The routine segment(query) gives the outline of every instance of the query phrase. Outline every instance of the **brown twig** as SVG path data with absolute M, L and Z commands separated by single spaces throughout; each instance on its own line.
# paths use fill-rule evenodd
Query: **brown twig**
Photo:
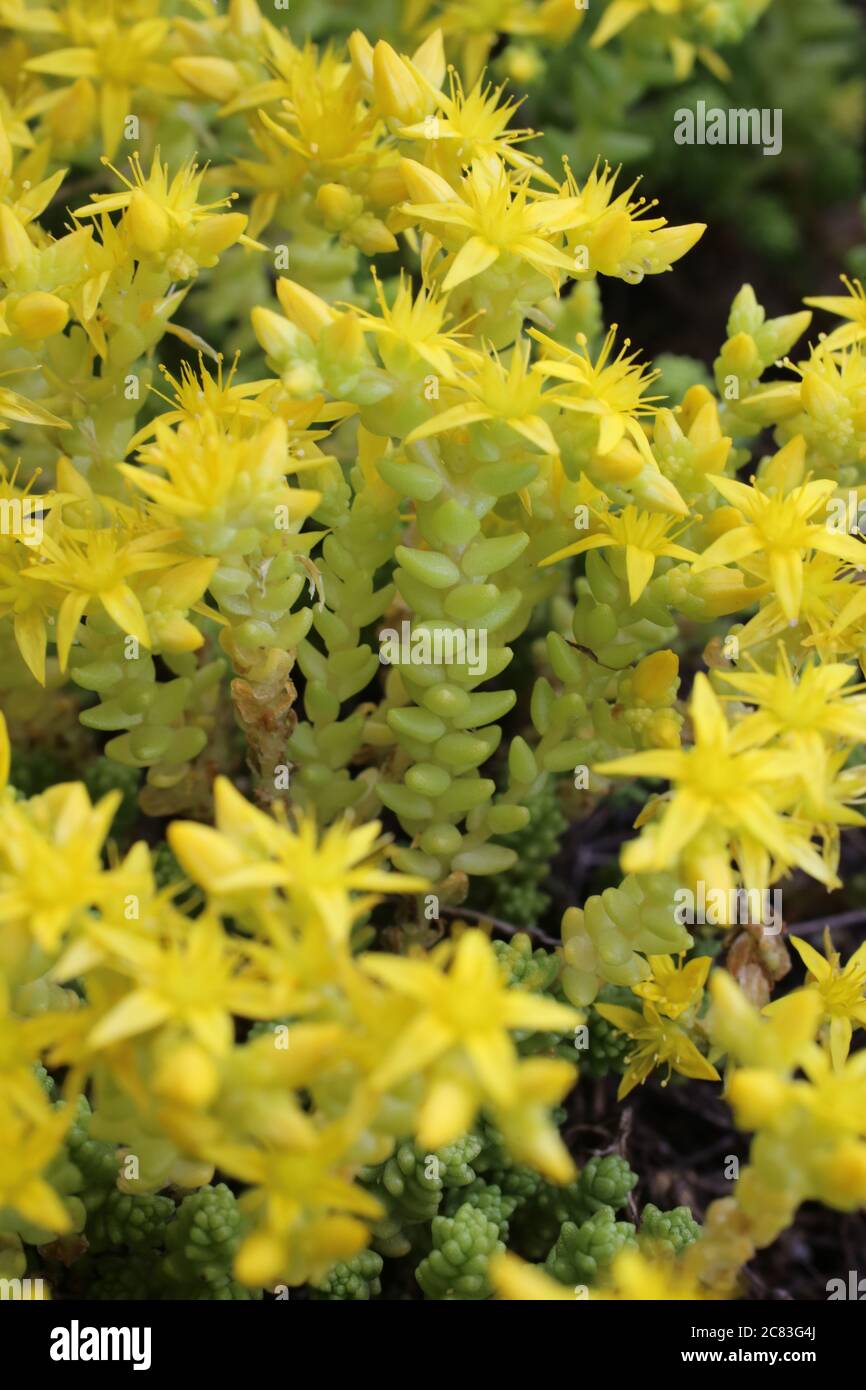
M 561 941 L 551 937 L 539 928 L 535 927 L 513 925 L 488 913 L 457 906 L 440 906 L 440 914 L 460 918 L 467 918 L 482 923 L 489 923 L 497 929 L 510 936 L 523 932 L 533 937 L 546 946 L 557 947 L 561 945 Z
M 787 924 L 789 932 L 799 935 L 822 931 L 826 927 L 833 929 L 840 929 L 860 925 L 866 925 L 866 908 L 864 908 L 801 922 Z

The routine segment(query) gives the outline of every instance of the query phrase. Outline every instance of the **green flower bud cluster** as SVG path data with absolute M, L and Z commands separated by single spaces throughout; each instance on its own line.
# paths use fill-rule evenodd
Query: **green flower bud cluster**
M 468 1202 L 459 1207 L 453 1217 L 436 1216 L 431 1223 L 433 1249 L 416 1268 L 416 1279 L 426 1297 L 432 1299 L 447 1299 L 476 1300 L 488 1298 L 492 1292 L 486 1275 L 489 1258 L 505 1249 L 499 1234 L 499 1223 L 488 1218 L 478 1206 Z
M 547 993 L 561 1003 L 565 1002 L 559 983 L 562 966 L 561 955 L 539 948 L 533 949 L 530 935 L 520 932 L 506 942 L 497 940 L 493 942 L 494 950 L 510 987 Z M 533 1055 L 557 1056 L 574 1063 L 574 1040 L 571 1033 L 514 1031 L 514 1037 L 519 1053 L 526 1056 Z
M 383 1267 L 383 1258 L 373 1250 L 365 1250 L 347 1261 L 334 1265 L 326 1276 L 310 1288 L 312 1299 L 351 1301 L 366 1301 L 381 1293 L 380 1277 Z
M 571 1222 L 563 1223 L 558 1237 L 545 1262 L 545 1269 L 553 1277 L 567 1285 L 596 1283 L 600 1273 L 623 1248 L 636 1248 L 635 1227 L 632 1223 L 616 1220 L 612 1207 L 603 1206 L 579 1226 Z
M 71 1161 L 81 1174 L 81 1197 L 88 1212 L 96 1211 L 116 1188 L 121 1166 L 116 1147 L 91 1135 L 92 1112 L 86 1097 L 79 1098 L 76 1119 L 67 1131 L 65 1145 Z
M 674 896 L 677 886 L 674 876 L 659 873 L 626 877 L 618 888 L 610 888 L 587 899 L 584 909 L 568 908 L 562 920 L 563 954 L 566 964 L 562 976 L 562 987 L 567 999 L 577 1007 L 593 1003 L 603 983 L 629 987 L 647 978 L 650 972 L 645 956 L 652 954 L 677 954 L 687 950 L 693 944 L 691 936 L 675 917 Z
M 560 962 L 556 955 L 541 948 L 533 949 L 531 937 L 527 933 L 519 932 L 508 941 L 495 940 L 492 945 L 499 964 L 508 985 L 536 992 L 548 991 L 555 983 L 560 971 Z
M 639 1230 L 630 1222 L 616 1220 L 616 1208 L 622 1204 L 618 1200 L 612 1205 L 602 1204 L 583 1222 L 565 1221 L 545 1261 L 545 1270 L 565 1285 L 583 1284 L 592 1285 L 603 1281 L 605 1271 L 620 1250 L 641 1248 L 650 1258 L 676 1258 L 699 1237 L 701 1229 L 688 1207 L 682 1206 L 665 1213 L 650 1202 L 642 1210 Z M 596 1181 L 596 1188 L 603 1191 L 605 1183 Z M 621 1197 L 621 1189 L 614 1196 Z
M 625 1160 L 615 1154 L 591 1159 L 573 1181 L 561 1186 L 550 1183 L 534 1171 L 514 1162 L 506 1152 L 499 1133 L 485 1118 L 479 1128 L 486 1145 L 473 1164 L 482 1175 L 483 1184 L 497 1188 L 503 1195 L 516 1203 L 509 1219 L 513 1242 L 518 1250 L 530 1259 L 544 1259 L 555 1240 L 564 1221 L 580 1225 L 604 1206 L 617 1211 L 625 1205 L 638 1179 Z
M 324 1278 L 309 1286 L 311 1298 L 363 1300 L 380 1296 L 384 1260 L 400 1259 L 413 1251 L 419 1261 L 415 1275 L 426 1297 L 440 1299 L 484 1299 L 492 1295 L 486 1274 L 489 1257 L 507 1245 L 527 1260 L 546 1261 L 549 1272 L 566 1283 L 593 1283 L 620 1248 L 652 1239 L 661 1252 L 680 1251 L 698 1230 L 685 1208 L 665 1214 L 648 1205 L 640 1230 L 615 1215 L 626 1205 L 638 1179 L 625 1159 L 615 1153 L 591 1158 L 573 1181 L 559 1187 L 509 1158 L 501 1135 L 487 1118 L 482 1118 L 476 1131 L 435 1154 L 423 1155 L 413 1144 L 402 1143 L 389 1161 L 361 1172 L 363 1182 L 388 1206 L 387 1216 L 374 1229 L 375 1250 L 333 1267 Z M 171 1226 L 166 1241 L 173 1243 Z
M 637 1184 L 638 1178 L 623 1157 L 611 1154 L 592 1158 L 581 1171 L 576 1181 L 577 1195 L 576 1209 L 582 1209 L 588 1217 L 605 1207 L 611 1207 L 615 1212 L 625 1206 L 632 1191 Z
M 616 1154 L 591 1159 L 572 1182 L 561 1187 L 544 1181 L 515 1214 L 512 1228 L 514 1241 L 525 1256 L 533 1260 L 543 1260 L 556 1240 L 563 1224 L 567 1222 L 579 1227 L 603 1209 L 615 1212 L 624 1207 L 638 1179 L 625 1160 Z
M 175 1214 L 175 1204 L 170 1198 L 151 1193 L 132 1195 L 115 1189 L 108 1193 L 104 1201 L 89 1213 L 86 1230 L 89 1247 L 95 1253 L 126 1247 L 132 1250 L 151 1250 L 161 1245 L 166 1235 L 166 1227 Z
M 86 1287 L 88 1299 L 117 1299 L 175 1297 L 198 1299 L 261 1299 L 263 1292 L 239 1284 L 233 1279 L 232 1263 L 243 1233 L 243 1219 L 234 1193 L 224 1184 L 203 1187 L 185 1196 L 178 1207 L 171 1197 L 145 1191 L 133 1194 L 119 1189 L 123 1161 L 117 1148 L 90 1133 L 95 1118 L 86 1097 L 78 1098 L 75 1118 L 65 1133 L 64 1143 L 43 1174 L 64 1202 L 72 1222 L 72 1234 L 81 1233 L 80 1251 L 72 1245 L 71 1287 Z M 0 1213 L 0 1252 L 9 1251 L 4 1267 L 21 1262 L 21 1240 L 32 1246 L 53 1242 L 54 1236 L 4 1209 Z M 54 1105 L 61 1108 L 66 1102 L 56 1100 L 56 1084 L 43 1066 L 36 1075 Z M 449 1156 L 452 1176 L 460 1165 L 456 1148 Z M 466 1151 L 481 1148 L 478 1139 Z
M 475 1180 L 476 1172 L 472 1164 L 482 1151 L 483 1141 L 476 1133 L 469 1133 L 459 1140 L 435 1152 L 425 1153 L 414 1142 L 406 1141 L 399 1144 L 391 1157 L 377 1169 L 366 1171 L 373 1190 L 385 1198 L 390 1213 L 409 1223 L 429 1221 L 438 1211 L 445 1188 L 464 1188 Z
M 455 1216 L 459 1208 L 467 1204 L 476 1207 L 488 1220 L 498 1224 L 500 1237 L 504 1242 L 508 1239 L 510 1219 L 519 1205 L 519 1199 L 515 1196 L 505 1194 L 498 1185 L 477 1179 L 466 1188 L 452 1189 L 446 1193 L 442 1213 L 447 1216 Z
M 166 1274 L 186 1287 L 202 1284 L 210 1291 L 209 1296 L 219 1297 L 219 1290 L 232 1283 L 232 1263 L 242 1235 L 243 1219 L 234 1194 L 224 1182 L 214 1186 L 205 1186 L 185 1196 L 177 1209 L 176 1218 L 165 1230 L 166 1258 L 164 1264 Z
M 50 411 L 71 425 L 63 440 L 63 448 L 97 490 L 117 497 L 119 489 L 114 461 L 123 458 L 135 427 L 135 418 L 147 393 L 154 373 L 146 359 L 164 334 L 179 301 L 166 294 L 171 283 L 168 275 L 139 266 L 137 275 L 130 273 L 123 292 L 121 309 L 125 322 L 113 336 L 110 352 L 101 358 L 101 371 L 97 375 L 91 339 L 78 324 L 66 335 L 54 334 L 40 344 L 41 373 L 52 389 L 43 399 Z M 25 454 L 36 466 L 56 457 L 56 436 L 43 444 L 45 431 L 39 427 L 26 435 Z M 148 313 L 148 301 L 161 300 L 166 312 Z
M 545 1182 L 536 1171 L 525 1166 L 507 1163 L 507 1155 L 505 1163 L 494 1163 L 488 1168 L 482 1169 L 485 1183 L 489 1186 L 498 1187 L 507 1199 L 514 1199 L 521 1208 L 542 1191 Z
M 642 1210 L 639 1232 L 639 1244 L 648 1254 L 678 1256 L 701 1235 L 701 1227 L 694 1219 L 688 1206 L 680 1206 L 666 1212 L 661 1210 L 652 1203 L 647 1203 Z

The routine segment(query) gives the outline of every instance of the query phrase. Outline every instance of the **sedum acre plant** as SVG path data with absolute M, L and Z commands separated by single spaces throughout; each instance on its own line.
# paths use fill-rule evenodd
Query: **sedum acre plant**
M 409 1269 L 410 1295 L 432 1299 L 731 1297 L 742 1291 L 741 1268 L 786 1229 L 805 1200 L 850 1212 L 866 1203 L 866 1128 L 856 1030 L 866 1025 L 864 947 L 847 954 L 795 938 L 807 982 L 771 1003 L 771 986 L 788 967 L 775 895 L 808 881 L 814 895 L 841 888 L 846 829 L 863 825 L 866 646 L 866 314 L 860 281 L 769 318 L 748 283 L 736 294 L 711 373 L 671 358 L 663 375 L 602 311 L 606 281 L 628 288 L 670 271 L 701 242 L 704 223 L 679 223 L 605 159 L 561 161 L 517 116 L 520 97 L 486 65 L 528 82 L 537 52 L 574 42 L 588 20 L 572 3 L 410 4 L 400 18 L 342 36 L 328 6 L 308 22 L 337 34 L 322 45 L 254 0 L 52 4 L 0 8 L 0 700 L 0 1274 L 40 1273 L 57 1297 L 255 1299 L 299 1288 L 316 1300 L 390 1298 Z M 581 1094 L 611 1073 L 619 1102 L 656 1078 L 722 1091 L 752 1150 L 730 1193 L 702 1214 L 650 1201 L 620 1147 L 583 1148 L 569 1119 Z M 614 3 L 596 18 L 587 47 L 683 81 L 699 63 L 724 80 L 721 47 L 741 42 L 768 3 Z M 575 837 L 611 806 L 622 823 L 604 878 L 574 886 Z M 738 973 L 731 943 L 745 901 L 754 961 Z

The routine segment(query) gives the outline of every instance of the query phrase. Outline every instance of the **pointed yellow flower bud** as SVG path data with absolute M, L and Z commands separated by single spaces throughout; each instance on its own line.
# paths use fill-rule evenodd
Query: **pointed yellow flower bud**
M 394 118 L 407 125 L 419 122 L 432 107 L 432 99 L 404 61 L 386 41 L 380 39 L 373 51 L 373 85 L 376 104 L 384 115 Z
M 348 48 L 354 71 L 362 81 L 372 84 L 373 80 L 373 48 L 361 30 L 354 30 L 348 40 Z
M 239 213 L 213 214 L 203 220 L 197 225 L 195 239 L 195 253 L 201 264 L 213 263 L 220 254 L 236 243 L 243 234 L 248 220 L 245 214 Z
M 62 331 L 69 319 L 69 309 L 66 303 L 56 295 L 43 292 L 33 292 L 22 296 L 10 314 L 11 322 L 15 329 L 22 337 L 34 340 L 42 339 Z
M 668 269 L 694 246 L 706 230 L 706 224 L 695 223 L 662 228 L 652 233 L 649 249 L 645 253 L 646 268 L 654 274 Z
M 440 88 L 444 80 L 446 71 L 446 61 L 442 31 L 437 29 L 427 37 L 412 55 L 412 65 L 436 88 Z
M 627 483 L 635 479 L 645 467 L 644 459 L 631 441 L 623 438 L 616 446 L 602 454 L 598 452 L 593 459 L 593 475 L 610 483 Z
M 377 207 L 390 209 L 407 197 L 407 186 L 398 162 L 377 168 L 371 175 L 366 186 L 366 195 L 369 202 Z
M 167 213 L 150 195 L 140 188 L 136 188 L 131 195 L 124 223 L 134 250 L 150 255 L 158 254 L 167 247 L 171 235 L 171 223 Z
M 364 349 L 364 335 L 355 313 L 343 313 L 328 328 L 323 335 L 323 346 L 327 353 L 338 361 L 347 362 L 354 360 Z
M 295 325 L 273 311 L 257 305 L 251 312 L 251 322 L 256 338 L 266 355 L 279 362 L 294 356 L 298 348 L 299 342 L 298 330 Z
M 209 56 L 192 56 L 175 59 L 172 66 L 175 71 L 193 90 L 216 101 L 227 102 L 239 91 L 242 84 L 241 76 L 235 64 L 226 59 Z
M 366 213 L 353 224 L 350 233 L 352 241 L 367 256 L 389 253 L 398 250 L 398 241 L 381 220 Z
M 677 679 L 679 670 L 678 656 L 671 650 L 663 650 L 651 654 L 641 660 L 636 667 L 633 676 L 633 690 L 636 697 L 651 704 L 660 703 L 664 700 Z
M 285 276 L 277 280 L 276 288 L 279 301 L 289 321 L 314 341 L 318 339 L 323 329 L 333 323 L 336 317 L 333 309 L 321 298 Z
M 455 203 L 455 190 L 441 176 L 426 168 L 416 160 L 400 160 L 400 172 L 401 173 L 412 203 Z
M 664 407 L 657 412 L 653 427 L 653 440 L 661 457 L 680 447 L 684 437 L 683 431 L 673 410 Z
M 714 448 L 722 441 L 721 428 L 718 413 L 717 403 L 710 397 L 696 414 L 689 432 L 689 439 L 695 448 L 699 450 Z
M 714 567 L 691 577 L 690 586 L 693 597 L 702 603 L 705 620 L 733 614 L 741 610 L 766 590 L 761 585 L 749 588 L 742 573 L 729 567 Z
M 229 21 L 232 32 L 240 37 L 247 38 L 252 38 L 261 33 L 263 24 L 262 12 L 255 0 L 230 0 L 229 7 Z
M 363 200 L 342 185 L 334 183 L 321 185 L 316 196 L 316 204 L 323 217 L 327 230 L 338 231 L 347 227 L 358 218 L 363 210 Z
M 831 418 L 835 415 L 839 404 L 839 397 L 830 384 L 816 372 L 808 371 L 804 374 L 800 396 L 802 407 L 806 412 L 817 417 Z
M 761 369 L 760 357 L 754 339 L 748 333 L 738 333 L 727 341 L 722 351 L 722 360 L 726 369 L 743 376 L 754 376 L 759 374 Z
M 669 512 L 681 516 L 689 516 L 689 508 L 672 482 L 659 471 L 646 465 L 639 477 L 634 480 L 633 489 L 635 498 L 642 506 L 651 511 Z
M 204 637 L 196 626 L 178 612 L 163 618 L 157 614 L 150 616 L 150 625 L 156 640 L 161 648 L 172 653 L 180 653 L 198 650 L 204 644 Z
M 716 509 L 708 518 L 704 524 L 704 533 L 707 545 L 716 540 L 727 532 L 743 525 L 742 515 L 737 508 L 730 506 L 723 506 Z
M 689 388 L 684 397 L 677 413 L 683 430 L 690 435 L 692 425 L 700 413 L 707 404 L 715 404 L 715 398 L 706 386 L 695 384 Z
M 5 205 L 0 208 L 0 268 L 13 271 L 36 263 L 37 253 L 25 228 L 21 224 L 11 208 Z
M 552 38 L 563 40 L 569 37 L 582 22 L 586 11 L 583 6 L 576 4 L 574 0 L 544 0 L 539 11 L 539 21 L 545 35 Z

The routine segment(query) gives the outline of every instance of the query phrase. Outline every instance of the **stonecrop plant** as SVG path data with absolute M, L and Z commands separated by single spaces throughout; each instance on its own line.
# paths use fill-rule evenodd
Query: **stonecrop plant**
M 59 1299 L 543 1299 L 729 1299 L 746 1293 L 746 1266 L 791 1226 L 805 1201 L 848 1214 L 866 1205 L 866 946 L 791 936 L 803 982 L 781 995 L 775 985 L 790 967 L 780 895 L 815 905 L 842 889 L 866 791 L 866 296 L 858 279 L 769 315 L 748 283 L 735 294 L 711 370 L 676 356 L 661 371 L 604 308 L 701 253 L 704 223 L 676 221 L 652 190 L 580 143 L 558 160 L 521 116 L 522 89 L 561 48 L 590 65 L 609 53 L 635 85 L 677 87 L 702 66 L 725 83 L 771 0 L 481 0 L 372 6 L 363 31 L 346 29 L 346 7 L 243 0 L 9 0 L 0 18 L 0 1275 Z M 721 1097 L 749 1153 L 707 1209 L 650 1201 L 652 1173 L 634 1171 L 622 1135 L 595 1147 L 572 1117 L 592 1087 L 621 1110 L 668 1083 Z M 605 872 L 575 893 L 571 867 L 601 814 L 608 828 Z

